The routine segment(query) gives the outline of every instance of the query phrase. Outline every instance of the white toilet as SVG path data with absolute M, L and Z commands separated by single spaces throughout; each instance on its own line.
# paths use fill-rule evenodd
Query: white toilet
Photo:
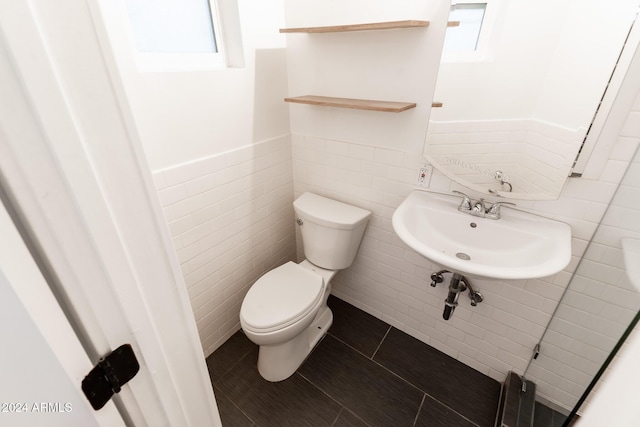
M 240 312 L 240 320 L 243 331 L 250 340 L 259 345 L 258 370 L 264 379 L 274 382 L 284 380 L 294 373 L 332 324 L 333 316 L 327 304 L 331 286 L 330 281 L 339 270 L 347 268 L 353 263 L 371 212 L 363 209 L 310 193 L 305 193 L 293 202 L 296 218 L 296 222 L 300 228 L 306 259 L 299 264 L 289 262 L 266 273 L 254 283 L 243 300 Z

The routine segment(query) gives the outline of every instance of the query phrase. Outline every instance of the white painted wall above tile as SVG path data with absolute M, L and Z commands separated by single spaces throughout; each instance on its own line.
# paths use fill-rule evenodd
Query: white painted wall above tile
M 309 135 L 322 135 L 328 139 L 349 141 L 371 146 L 412 151 L 421 149 L 431 107 L 434 87 L 450 2 L 442 0 L 428 2 L 412 0 L 404 0 L 391 2 L 380 0 L 366 2 L 366 7 L 358 0 L 325 1 L 309 0 L 286 0 L 286 27 L 298 27 L 368 23 L 410 19 L 431 21 L 429 27 L 344 33 L 314 34 L 287 34 L 287 61 L 289 80 L 289 96 L 315 95 L 362 99 L 413 102 L 417 103 L 416 108 L 398 113 L 388 113 L 303 105 L 290 105 L 291 132 Z
M 284 25 L 284 0 L 247 0 L 238 5 L 240 28 L 244 54 L 244 66 L 218 69 L 175 72 L 140 72 L 136 66 L 126 11 L 122 1 L 102 1 L 109 41 L 116 57 L 120 76 L 126 88 L 128 101 L 151 169 L 155 171 L 196 160 L 289 133 L 288 111 L 281 99 L 286 96 L 286 67 L 284 55 L 285 39 L 277 30 Z

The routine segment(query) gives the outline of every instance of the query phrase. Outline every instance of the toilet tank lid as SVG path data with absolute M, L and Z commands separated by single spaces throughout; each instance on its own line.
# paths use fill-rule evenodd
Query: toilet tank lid
M 367 220 L 371 214 L 370 211 L 331 199 L 307 192 L 298 197 L 294 202 L 294 208 L 297 213 L 307 219 L 324 226 L 341 229 L 353 229 Z

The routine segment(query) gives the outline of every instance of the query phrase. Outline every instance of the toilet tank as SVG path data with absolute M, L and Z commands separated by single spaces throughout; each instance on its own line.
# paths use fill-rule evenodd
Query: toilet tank
M 294 208 L 296 215 L 296 221 L 300 227 L 305 256 L 310 262 L 325 269 L 336 270 L 347 268 L 353 263 L 365 230 L 371 212 L 367 210 L 340 202 L 311 193 L 304 193 L 294 201 Z

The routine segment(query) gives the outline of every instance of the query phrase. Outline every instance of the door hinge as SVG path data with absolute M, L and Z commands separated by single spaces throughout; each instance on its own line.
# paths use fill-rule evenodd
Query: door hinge
M 122 386 L 132 379 L 136 375 L 139 370 L 139 364 L 130 344 L 124 344 L 99 360 L 97 364 L 82 381 L 82 390 L 94 409 L 97 410 L 103 407 L 111 398 L 116 393 L 120 392 Z

